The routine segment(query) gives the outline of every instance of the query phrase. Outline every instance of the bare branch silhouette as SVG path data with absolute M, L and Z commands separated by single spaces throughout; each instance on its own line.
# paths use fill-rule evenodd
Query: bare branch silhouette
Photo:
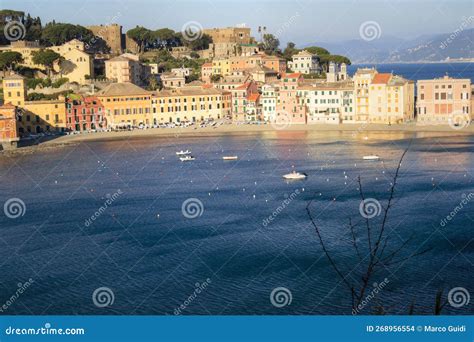
M 341 266 L 337 264 L 325 241 L 321 230 L 312 214 L 311 209 L 315 196 L 308 203 L 306 207 L 306 211 L 311 223 L 314 228 L 320 244 L 324 253 L 330 264 L 340 279 L 351 292 L 353 312 L 362 302 L 375 273 L 382 269 L 394 264 L 400 263 L 425 253 L 431 249 L 429 248 L 417 253 L 412 253 L 405 257 L 397 258 L 400 254 L 413 239 L 413 234 L 399 246 L 386 255 L 385 254 L 393 240 L 390 237 L 393 231 L 387 230 L 390 212 L 393 206 L 402 163 L 411 145 L 411 140 L 409 145 L 403 152 L 398 163 L 390 185 L 388 198 L 385 206 L 381 206 L 382 214 L 381 222 L 376 226 L 375 223 L 370 221 L 369 215 L 362 215 L 365 219 L 365 234 L 367 237 L 367 245 L 368 255 L 364 258 L 362 254 L 361 243 L 357 241 L 357 236 L 361 231 L 357 229 L 357 224 L 349 217 L 349 228 L 352 245 L 358 258 L 358 263 L 346 274 Z M 366 213 L 365 201 L 366 199 L 361 177 L 359 175 L 357 179 L 359 185 L 358 189 L 362 205 L 361 209 Z M 350 273 L 354 272 L 357 268 L 361 268 L 360 281 L 354 280 L 355 277 L 347 277 Z M 410 311 L 414 309 L 414 304 Z

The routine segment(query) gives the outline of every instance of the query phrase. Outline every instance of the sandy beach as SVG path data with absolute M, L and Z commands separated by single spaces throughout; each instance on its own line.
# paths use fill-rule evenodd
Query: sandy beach
M 242 125 L 226 124 L 216 127 L 207 127 L 201 128 L 189 127 L 138 129 L 127 131 L 102 132 L 67 135 L 40 140 L 38 144 L 33 144 L 28 146 L 28 142 L 24 142 L 22 147 L 11 150 L 0 151 L 0 155 L 30 154 L 40 150 L 45 151 L 68 146 L 75 145 L 79 143 L 89 141 L 112 140 L 164 137 L 176 138 L 183 137 L 211 137 L 227 135 L 251 135 L 267 133 L 280 133 L 303 132 L 313 133 L 322 132 L 352 132 L 357 135 L 364 135 L 364 133 L 373 132 L 388 133 L 392 132 L 403 133 L 440 133 L 440 135 L 470 135 L 474 134 L 474 124 L 462 129 L 454 129 L 447 125 L 441 126 L 419 126 L 414 124 L 394 125 L 389 126 L 377 124 L 352 124 L 328 125 L 294 125 L 282 128 L 271 125 Z
M 62 136 L 56 139 L 44 143 L 44 144 L 67 143 L 92 140 L 115 139 L 162 136 L 176 137 L 183 136 L 208 136 L 225 135 L 229 134 L 234 135 L 243 135 L 267 132 L 286 132 L 297 131 L 320 132 L 354 132 L 362 134 L 366 132 L 435 132 L 457 134 L 474 134 L 474 125 L 469 126 L 462 129 L 454 129 L 447 125 L 443 126 L 419 126 L 412 124 L 399 125 L 359 124 L 319 125 L 294 125 L 282 128 L 271 125 L 229 125 L 214 127 L 195 128 L 191 127 L 161 128 L 141 130 L 109 132 L 90 133 Z

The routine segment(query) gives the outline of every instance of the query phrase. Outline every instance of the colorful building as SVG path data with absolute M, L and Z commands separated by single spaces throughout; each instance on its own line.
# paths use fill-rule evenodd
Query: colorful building
M 415 100 L 414 82 L 407 80 L 403 77 L 394 75 L 390 73 L 376 73 L 372 80 L 369 91 L 369 122 L 381 124 L 398 124 L 414 120 Z
M 356 122 L 363 123 L 368 123 L 369 121 L 370 108 L 369 107 L 369 94 L 370 86 L 374 77 L 377 72 L 374 68 L 359 68 L 353 76 L 356 106 Z
M 178 89 L 164 90 L 154 93 L 152 97 L 152 108 L 153 124 L 156 125 L 164 123 L 173 123 L 200 122 L 206 120 L 216 120 L 231 117 L 231 93 L 210 87 L 202 86 L 186 86 Z
M 279 125 L 302 124 L 306 124 L 306 106 L 302 104 L 298 95 L 298 87 L 301 86 L 304 80 L 302 74 L 298 73 L 292 73 L 288 74 L 283 74 L 279 83 L 279 89 L 276 110 L 277 113 L 275 123 Z
M 256 83 L 252 81 L 250 81 L 234 88 L 230 90 L 232 97 L 231 96 L 232 104 L 232 120 L 236 122 L 247 122 L 248 98 L 253 94 L 258 94 L 258 87 Z
M 303 50 L 292 56 L 292 61 L 288 62 L 288 66 L 290 70 L 297 73 L 308 74 L 315 74 L 320 73 L 321 69 L 320 64 L 320 60 L 318 56 L 307 51 Z
M 185 85 L 185 76 L 173 73 L 174 72 L 164 72 L 159 75 L 160 77 L 161 82 L 164 88 L 179 88 Z
M 347 82 L 321 82 L 298 87 L 297 95 L 300 99 L 301 105 L 306 105 L 307 115 L 307 124 L 339 124 L 343 122 L 350 122 L 354 120 L 354 83 L 345 81 Z
M 261 105 L 262 109 L 262 117 L 265 122 L 274 122 L 276 117 L 276 107 L 278 99 L 278 87 L 274 84 L 266 84 L 261 87 L 262 94 L 260 100 Z
M 56 100 L 27 101 L 26 96 L 27 96 L 26 83 L 25 79 L 21 76 L 17 75 L 12 75 L 3 78 L 4 99 L 5 103 L 9 103 L 17 107 L 17 119 L 19 136 L 22 136 L 34 133 L 52 132 L 64 132 L 66 128 L 66 123 L 65 100 L 63 96 Z
M 64 59 L 54 64 L 53 68 L 56 73 L 60 73 L 62 77 L 68 78 L 70 82 L 76 82 L 80 84 L 84 84 L 88 78 L 92 78 L 94 75 L 93 62 L 93 57 L 85 52 L 85 48 L 84 43 L 76 39 L 70 41 L 58 46 L 45 47 L 41 47 L 38 42 L 20 41 L 14 41 L 8 46 L 4 46 L 0 47 L 0 51 L 12 51 L 21 53 L 23 61 L 20 65 L 41 70 L 45 70 L 45 66 L 33 63 L 33 56 L 35 52 L 39 51 L 43 48 L 52 50 L 59 54 Z
M 431 125 L 448 124 L 460 126 L 470 122 L 473 118 L 472 112 L 471 89 L 471 83 L 470 79 L 457 79 L 446 76 L 445 77 L 428 80 L 419 80 L 417 83 L 417 123 L 421 125 Z
M 20 140 L 19 137 L 16 117 L 16 113 L 17 107 L 9 103 L 0 106 L 0 151 L 3 147 L 3 149 L 15 148 Z
M 211 63 L 204 63 L 201 68 L 201 80 L 205 83 L 211 83 L 211 79 L 213 67 L 213 64 Z
M 107 126 L 104 107 L 98 98 L 94 96 L 82 96 L 78 95 L 69 97 L 66 100 L 66 127 L 68 131 L 88 131 L 105 129 Z
M 126 82 L 120 83 L 113 83 L 107 86 L 95 95 L 103 106 L 105 111 L 105 119 L 107 128 L 114 129 L 121 129 L 147 126 L 150 127 L 153 121 L 151 110 L 151 99 L 152 93 L 132 83 Z
M 130 54 L 131 53 L 126 53 L 121 55 L 105 61 L 105 72 L 106 78 L 112 81 L 119 83 L 128 82 L 132 83 L 136 85 L 142 85 L 146 83 L 148 78 L 151 74 L 151 67 L 147 65 L 142 64 L 139 60 L 138 55 Z

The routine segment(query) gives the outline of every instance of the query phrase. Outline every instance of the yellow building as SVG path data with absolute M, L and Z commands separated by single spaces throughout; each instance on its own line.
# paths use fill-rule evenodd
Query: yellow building
M 400 76 L 393 75 L 390 73 L 376 73 L 372 80 L 369 91 L 369 123 L 391 124 L 402 123 L 414 120 L 414 82 L 407 80 Z
M 105 113 L 107 121 L 107 127 L 112 129 L 129 128 L 144 126 L 151 126 L 152 122 L 151 105 L 151 93 L 140 87 L 128 82 L 121 83 L 113 83 L 107 86 L 96 95 L 103 105 L 105 109 Z
M 26 101 L 27 92 L 25 79 L 21 76 L 17 75 L 12 75 L 4 78 L 3 82 L 4 96 L 4 102 L 17 106 L 21 115 L 18 116 L 18 129 L 21 136 L 30 133 L 53 132 L 63 132 L 66 127 L 66 117 L 65 98 L 63 97 L 57 100 L 37 101 Z
M 230 74 L 231 72 L 231 60 L 226 58 L 221 58 L 223 59 L 214 59 L 212 62 L 212 74 L 215 75 L 220 75 L 225 76 Z
M 3 79 L 3 83 L 4 101 L 6 103 L 10 103 L 15 106 L 23 106 L 25 103 L 27 93 L 27 89 L 26 84 L 24 77 L 16 74 L 11 74 L 13 75 L 8 76 Z
M 372 80 L 377 72 L 374 68 L 362 68 L 358 69 L 353 78 L 354 84 L 355 94 L 355 114 L 356 122 L 366 123 L 369 122 L 369 91 Z
M 178 89 L 166 90 L 155 93 L 152 100 L 154 124 L 168 123 L 195 122 L 207 120 L 211 119 L 214 120 L 222 119 L 231 116 L 231 95 L 229 92 L 205 86 L 186 86 Z
M 81 84 L 85 83 L 86 79 L 93 76 L 93 59 L 89 54 L 85 52 L 84 43 L 76 39 L 74 39 L 59 46 L 46 47 L 49 49 L 54 51 L 62 56 L 64 60 L 54 65 L 54 71 L 61 74 L 62 77 L 68 78 L 70 82 L 76 82 Z M 31 68 L 35 68 L 41 70 L 45 70 L 45 66 L 36 64 L 33 61 L 33 56 L 34 52 L 38 51 L 42 48 L 37 42 L 21 41 L 14 41 L 8 46 L 4 46 L 0 47 L 0 51 L 10 51 L 22 53 L 23 61 L 22 65 Z

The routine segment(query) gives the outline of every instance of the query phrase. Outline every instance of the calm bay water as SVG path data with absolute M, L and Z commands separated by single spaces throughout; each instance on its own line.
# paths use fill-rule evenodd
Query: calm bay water
M 371 64 L 355 65 L 348 66 L 348 71 L 350 75 L 353 75 L 358 68 L 367 67 L 375 67 L 379 72 L 386 73 L 392 72 L 414 81 L 425 79 L 429 79 L 442 77 L 447 74 L 451 77 L 456 78 L 470 78 L 472 83 L 474 80 L 474 63 L 397 63 L 393 64 L 379 64 L 375 65 Z
M 245 136 L 158 138 L 88 142 L 62 149 L 14 157 L 0 156 L 0 203 L 15 196 L 26 204 L 25 215 L 14 220 L 0 214 L 0 261 L 1 282 L 0 303 L 5 303 L 30 277 L 35 281 L 3 314 L 171 314 L 184 302 L 183 314 L 350 314 L 350 294 L 328 263 L 305 211 L 308 201 L 314 199 L 312 211 L 334 258 L 349 277 L 358 259 L 353 249 L 347 225 L 349 217 L 360 221 L 357 176 L 361 175 L 366 195 L 385 204 L 394 168 L 412 136 L 404 133 L 296 132 L 277 132 Z M 381 303 L 389 313 L 406 314 L 408 305 L 414 300 L 417 313 L 432 313 L 437 290 L 462 287 L 473 290 L 472 266 L 474 262 L 473 203 L 469 203 L 443 227 L 440 223 L 474 188 L 474 137 L 418 133 L 404 161 L 389 226 L 393 233 L 388 248 L 394 249 L 412 235 L 400 258 L 428 248 L 426 253 L 388 267 L 372 279 L 379 284 L 386 276 L 390 283 L 363 313 L 372 313 L 372 307 Z M 270 292 L 277 287 L 285 287 L 292 292 L 292 304 L 277 309 L 270 303 Z M 98 287 L 108 287 L 114 292 L 114 303 L 105 309 L 93 305 L 92 294 Z M 189 198 L 198 198 L 204 205 L 202 215 L 192 219 L 183 216 L 182 203 Z M 308 174 L 308 180 L 288 183 L 280 177 L 293 168 Z M 190 148 L 197 161 L 184 164 L 177 159 L 175 151 Z M 473 311 L 471 304 L 458 309 L 446 305 L 445 314 L 465 314 Z M 89 226 L 84 222 L 111 198 L 111 203 Z M 383 158 L 376 162 L 363 162 L 362 155 L 377 154 Z M 189 302 L 197 286 L 208 279 L 210 284 Z M 239 155 L 239 161 L 223 162 L 222 155 Z M 357 239 L 361 247 L 367 242 L 361 226 Z M 271 215 L 275 219 L 267 225 L 262 222 Z

